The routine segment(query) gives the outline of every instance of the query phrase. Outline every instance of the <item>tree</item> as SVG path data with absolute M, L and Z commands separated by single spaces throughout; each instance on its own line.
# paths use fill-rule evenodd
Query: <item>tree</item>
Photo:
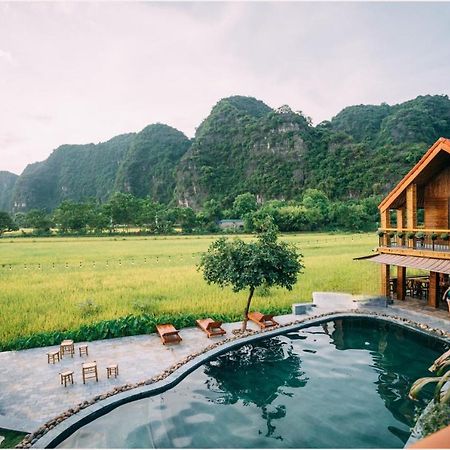
M 294 245 L 278 241 L 277 229 L 271 220 L 265 222 L 265 229 L 258 236 L 256 241 L 245 243 L 241 239 L 229 240 L 221 238 L 212 243 L 207 252 L 202 255 L 199 269 L 203 269 L 203 276 L 208 284 L 216 284 L 221 287 L 230 286 L 235 293 L 245 289 L 249 289 L 249 294 L 244 312 L 244 319 L 241 331 L 246 331 L 248 313 L 253 295 L 256 288 L 264 285 L 268 287 L 279 286 L 291 290 L 296 282 L 298 275 L 304 267 L 301 260 L 302 256 Z
M 68 231 L 79 232 L 85 229 L 93 214 L 93 210 L 95 206 L 91 203 L 75 203 L 69 200 L 65 200 L 55 210 L 53 216 L 55 223 L 59 226 L 60 231 L 64 232 Z
M 48 233 L 52 225 L 52 222 L 44 210 L 33 209 L 28 212 L 26 216 L 26 222 L 28 226 L 32 228 L 36 231 L 40 233 Z
M 2 211 L 0 211 L 0 237 L 4 232 L 11 231 L 12 231 L 18 228 L 17 227 L 14 222 L 10 215 L 6 212 Z
M 257 204 L 255 196 L 248 192 L 247 193 L 241 194 L 236 197 L 233 204 L 233 209 L 235 213 L 237 218 L 244 218 L 248 214 L 253 212 L 257 210 Z
M 139 204 L 136 198 L 130 194 L 120 193 L 122 192 L 117 192 L 112 195 L 107 205 L 107 209 L 110 215 L 111 220 L 113 225 L 134 225 L 136 221 L 137 213 L 139 208 Z

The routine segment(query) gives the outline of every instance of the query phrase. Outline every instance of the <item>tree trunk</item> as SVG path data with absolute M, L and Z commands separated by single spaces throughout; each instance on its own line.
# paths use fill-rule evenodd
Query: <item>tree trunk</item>
M 248 318 L 247 318 L 251 302 L 254 292 L 255 288 L 253 287 L 251 287 L 245 310 L 244 311 L 244 320 L 242 326 L 242 331 L 245 332 L 247 327 Z

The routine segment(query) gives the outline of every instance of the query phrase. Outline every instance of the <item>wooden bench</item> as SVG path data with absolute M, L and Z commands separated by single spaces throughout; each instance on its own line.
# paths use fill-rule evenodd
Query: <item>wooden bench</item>
M 279 325 L 279 323 L 274 320 L 272 314 L 263 314 L 259 312 L 252 312 L 248 314 L 248 319 L 253 322 L 257 324 L 261 329 L 265 329 L 265 328 Z
M 175 329 L 175 327 L 171 324 L 161 324 L 156 326 L 158 334 L 159 334 L 162 341 L 163 345 L 165 345 L 169 343 L 178 343 L 182 341 L 182 339 L 179 335 L 179 331 Z
M 221 329 L 222 322 L 220 321 L 214 321 L 214 320 L 210 318 L 205 318 L 207 319 L 200 319 L 196 320 L 196 323 L 199 328 L 206 333 L 208 338 L 212 337 L 213 336 L 220 336 L 226 334 L 226 332 L 222 327 Z

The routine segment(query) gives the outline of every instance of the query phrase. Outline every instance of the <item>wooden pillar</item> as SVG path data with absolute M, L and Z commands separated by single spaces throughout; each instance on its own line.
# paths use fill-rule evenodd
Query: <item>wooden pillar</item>
M 387 229 L 391 227 L 390 216 L 390 211 L 388 208 L 387 210 L 381 211 L 381 228 L 386 231 L 386 228 Z M 389 234 L 388 230 L 384 235 L 382 241 L 382 245 L 384 246 L 388 246 L 389 244 L 389 239 L 388 232 Z
M 406 192 L 406 224 L 408 229 L 417 229 L 417 185 L 414 183 L 407 187 Z M 414 248 L 415 246 L 415 239 L 408 239 L 408 246 Z
M 381 295 L 385 297 L 390 297 L 390 265 L 382 264 L 381 265 Z
M 400 208 L 396 210 L 397 224 L 397 231 L 403 231 L 406 227 L 406 223 L 405 208 Z M 403 246 L 406 239 L 403 237 L 398 241 L 398 245 L 399 245 Z
M 439 305 L 439 273 L 435 272 L 430 272 L 429 288 L 428 295 L 428 305 L 437 308 Z
M 397 266 L 397 299 L 402 301 L 405 300 L 406 292 L 406 267 Z

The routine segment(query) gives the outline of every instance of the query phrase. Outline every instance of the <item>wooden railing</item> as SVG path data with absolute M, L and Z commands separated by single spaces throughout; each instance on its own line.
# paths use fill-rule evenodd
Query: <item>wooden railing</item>
M 405 228 L 401 229 L 393 228 L 378 229 L 379 241 L 379 247 L 393 247 L 445 252 L 450 251 L 450 229 L 438 229 L 416 228 Z

